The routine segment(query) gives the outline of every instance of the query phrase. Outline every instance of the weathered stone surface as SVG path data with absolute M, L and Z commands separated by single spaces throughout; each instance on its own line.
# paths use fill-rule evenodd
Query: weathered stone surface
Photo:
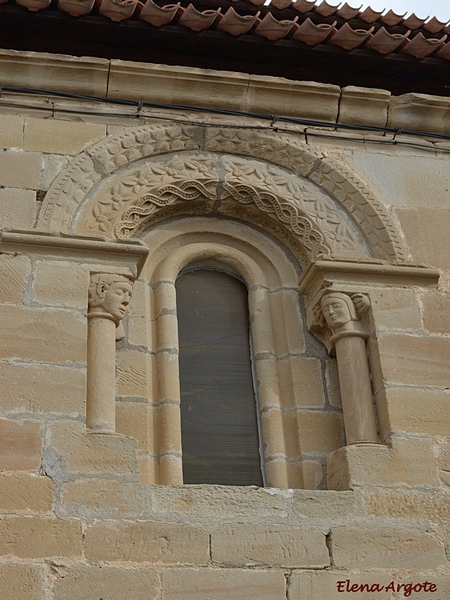
M 9 188 L 0 189 L 0 226 L 4 228 L 8 227 L 22 229 L 31 229 L 34 223 L 36 215 L 36 193 L 30 190 L 26 190 Z
M 389 91 L 381 89 L 368 88 L 353 86 L 346 86 L 341 89 L 341 96 L 339 106 L 339 110 L 338 123 L 365 124 L 369 121 L 372 125 L 382 127 L 386 126 L 389 101 L 391 95 Z
M 14 410 L 35 413 L 75 413 L 85 415 L 85 369 L 80 369 L 68 367 L 25 363 L 13 363 L 0 361 L 0 381 L 1 397 L 0 410 L 5 412 Z
M 0 420 L 0 470 L 4 471 L 13 470 L 37 470 L 40 466 L 42 443 L 40 435 L 40 424 L 30 421 L 26 421 L 21 424 L 12 421 Z
M 413 486 L 422 485 L 428 485 L 436 487 L 438 484 L 435 457 L 431 438 L 394 439 L 392 448 L 383 445 L 365 444 L 358 444 L 344 447 L 327 457 L 328 489 L 343 490 L 350 489 L 363 485 L 376 485 L 391 486 L 405 484 Z
M 224 524 L 212 531 L 211 540 L 211 556 L 213 563 L 223 566 L 243 567 L 248 566 L 278 566 L 288 568 L 297 567 L 322 568 L 330 565 L 329 556 L 325 541 L 325 534 L 319 531 L 291 527 L 280 525 L 234 524 Z
M 385 155 L 374 152 L 365 152 L 355 151 L 349 161 L 352 167 L 367 180 L 371 187 L 376 191 L 386 204 L 435 208 L 447 208 L 447 194 L 446 190 L 450 184 L 450 175 L 447 162 L 436 160 L 432 157 L 422 156 L 418 157 Z
M 94 123 L 86 123 L 78 120 L 72 121 L 57 119 L 45 119 L 29 117 L 25 120 L 24 137 L 24 150 L 48 153 L 75 155 L 82 151 L 87 146 L 101 139 L 106 136 L 106 125 Z
M 204 565 L 209 561 L 209 537 L 208 533 L 194 527 L 182 524 L 142 521 L 134 523 L 115 521 L 110 521 L 91 526 L 86 533 L 86 556 L 91 560 L 125 560 L 133 562 L 161 562 L 165 564 L 185 564 Z
M 85 319 L 81 314 L 74 311 L 51 309 L 42 309 L 13 306 L 3 306 L 0 315 L 0 358 L 10 358 L 15 357 L 45 362 L 60 362 L 69 361 L 84 362 L 86 358 L 86 324 Z
M 394 518 L 412 518 L 416 519 L 425 518 L 432 520 L 439 519 L 450 521 L 450 493 L 433 489 L 418 490 L 406 489 L 388 490 L 384 489 L 382 490 L 365 490 L 363 494 L 368 513 L 375 516 Z
M 6 114 L 2 114 L 0 117 L 0 148 L 9 148 L 13 147 L 18 148 L 23 148 L 23 138 L 24 118 L 21 116 Z
M 145 495 L 140 485 L 133 483 L 124 483 L 116 481 L 95 479 L 89 479 L 84 481 L 70 482 L 63 485 L 61 499 L 64 504 L 64 510 L 71 514 L 87 518 L 112 518 L 138 516 L 143 512 L 145 505 Z
M 409 335 L 396 334 L 379 337 L 379 348 L 381 367 L 385 381 L 400 384 L 426 386 L 432 385 L 446 387 L 450 379 L 450 338 L 436 337 L 416 337 Z
M 52 508 L 53 491 L 54 486 L 50 478 L 41 476 L 34 476 L 22 474 L 13 474 L 5 476 L 0 474 L 0 513 L 14 514 L 15 513 L 43 513 L 50 512 Z
M 149 398 L 149 388 L 148 384 L 149 372 L 151 368 L 151 356 L 143 352 L 124 350 L 117 353 L 116 357 L 117 367 L 117 394 L 120 396 L 137 396 L 145 398 Z
M 116 403 L 116 431 L 125 435 L 131 436 L 138 440 L 139 448 L 153 451 L 154 447 L 153 434 L 153 411 L 146 402 L 128 402 L 122 401 Z
M 319 519 L 335 519 L 346 518 L 350 515 L 357 516 L 362 516 L 366 514 L 360 496 L 354 492 L 345 491 L 343 492 L 337 492 L 332 490 L 310 491 L 296 490 L 292 498 L 291 504 L 294 514 L 300 517 L 308 519 L 314 518 Z
M 26 286 L 27 279 L 31 272 L 31 260 L 25 256 L 4 254 L 0 256 L 0 303 L 6 303 L 21 304 Z
M 56 580 L 53 587 L 55 600 L 97 600 L 101 598 L 107 600 L 159 600 L 159 577 L 152 568 L 137 569 L 103 566 L 83 566 L 85 565 L 59 569 L 59 576 Z
M 5 600 L 41 600 L 43 596 L 44 574 L 39 565 L 20 564 L 9 562 L 2 562 L 0 565 L 0 589 Z
M 409 289 L 405 289 L 386 288 L 371 293 L 371 304 L 374 321 L 377 328 L 418 329 L 422 328 L 417 300 L 414 291 Z
M 333 563 L 337 568 L 349 569 L 353 568 L 362 569 L 374 568 L 395 569 L 434 569 L 447 563 L 443 544 L 430 533 L 424 532 L 417 528 L 395 528 L 379 527 L 372 528 L 360 526 L 350 525 L 333 527 L 331 531 L 331 551 Z
M 339 600 L 352 597 L 351 592 L 345 593 L 346 581 L 349 580 L 349 586 L 367 584 L 370 586 L 377 585 L 381 587 L 388 586 L 393 579 L 389 574 L 371 571 L 363 572 L 354 572 L 350 573 L 343 571 L 338 572 L 328 571 L 310 571 L 296 572 L 294 571 L 289 579 L 288 592 L 288 600 Z M 358 593 L 354 592 L 355 597 L 361 600 L 372 600 L 377 597 L 375 587 L 372 592 L 363 589 L 362 593 L 358 588 Z M 341 586 L 338 582 L 344 582 Z
M 72 422 L 59 422 L 51 423 L 48 427 L 50 435 L 50 445 L 53 450 L 62 459 L 68 474 L 79 475 L 77 476 L 108 474 L 112 476 L 119 476 L 128 481 L 137 479 L 138 467 L 136 455 L 136 441 L 132 438 L 114 434 L 95 434 L 87 433 L 83 424 L 71 421 Z M 49 463 L 48 468 L 53 468 Z
M 300 445 L 302 452 L 331 452 L 344 445 L 344 434 L 341 414 L 336 412 L 302 411 L 297 413 Z
M 230 598 L 238 598 L 244 600 L 286 600 L 285 579 L 282 571 L 277 571 L 226 569 L 165 569 L 162 576 L 163 586 L 163 596 L 164 600 L 219 600 L 230 600 Z
M 444 294 L 433 291 L 425 292 L 422 298 L 423 304 L 423 319 L 425 328 L 432 333 L 441 333 L 443 334 L 450 333 L 450 319 L 444 318 L 444 315 L 450 314 L 450 293 Z
M 7 187 L 35 190 L 39 189 L 39 183 L 42 164 L 42 158 L 40 153 L 36 152 L 24 152 L 20 150 L 7 150 L 0 153 L 0 179 L 3 185 Z
M 441 445 L 439 449 L 438 458 L 438 467 L 440 470 L 439 475 L 442 482 L 450 487 L 450 443 L 447 442 Z
M 56 154 L 44 154 L 43 159 L 43 169 L 41 174 L 40 189 L 46 191 L 47 191 L 52 183 L 66 165 L 67 165 L 69 157 L 63 156 Z
M 0 556 L 11 555 L 21 558 L 68 557 L 80 556 L 82 548 L 81 527 L 81 522 L 69 522 L 56 519 L 50 519 L 31 517 L 10 517 L 0 520 Z
M 79 265 L 67 262 L 55 261 L 40 261 L 36 264 L 34 277 L 33 288 L 35 299 L 38 303 L 46 305 L 70 307 L 86 309 L 88 300 L 89 270 Z
M 433 436 L 450 436 L 450 392 L 412 389 L 404 388 L 387 388 L 386 395 L 391 427 L 393 431 L 406 431 L 416 433 L 424 433 Z
M 439 268 L 446 269 L 450 269 L 450 254 L 448 251 L 447 245 L 444 241 L 450 239 L 450 211 L 437 208 L 396 208 L 395 213 L 400 222 L 406 238 L 406 242 L 410 249 L 414 261 L 427 264 Z
M 321 374 L 321 364 L 318 359 L 301 356 L 291 356 L 279 361 L 278 364 L 278 372 L 281 392 L 285 397 L 289 397 L 289 393 L 294 394 L 295 401 L 297 406 L 308 407 L 314 407 L 323 406 L 325 401 Z

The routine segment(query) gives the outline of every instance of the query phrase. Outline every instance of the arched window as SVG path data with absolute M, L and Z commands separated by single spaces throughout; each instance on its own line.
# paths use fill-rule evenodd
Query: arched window
M 227 485 L 263 485 L 259 427 L 252 370 L 247 288 L 242 282 L 226 273 L 215 270 L 196 269 L 183 273 L 177 280 L 176 284 L 179 348 L 179 373 L 181 404 L 181 426 L 183 465 L 183 482 L 188 483 L 211 483 Z

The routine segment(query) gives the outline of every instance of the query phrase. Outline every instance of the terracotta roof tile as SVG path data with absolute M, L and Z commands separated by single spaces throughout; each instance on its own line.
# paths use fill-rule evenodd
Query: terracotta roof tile
M 48 10 L 53 12 L 56 8 L 74 17 L 90 14 L 107 18 L 113 21 L 138 20 L 150 27 L 160 27 L 166 25 L 185 27 L 195 32 L 213 28 L 223 35 L 257 35 L 272 41 L 286 39 L 309 46 L 324 45 L 337 46 L 347 51 L 360 48 L 383 55 L 394 52 L 406 54 L 420 60 L 431 55 L 450 62 L 450 42 L 445 43 L 450 30 L 450 25 L 435 18 L 422 19 L 413 14 L 400 16 L 391 10 L 376 11 L 369 7 L 363 10 L 335 0 L 271 0 L 270 6 L 263 6 L 265 0 L 236 0 L 236 8 L 229 7 L 224 15 L 216 0 L 196 0 L 185 8 L 180 3 L 160 5 L 154 0 L 52 0 L 15 0 L 16 4 L 33 11 Z M 8 0 L 0 0 L 0 14 L 3 6 Z M 212 10 L 202 10 L 210 3 Z M 260 11 L 256 11 L 252 5 L 261 6 Z M 245 8 L 246 3 L 248 7 L 248 15 Z

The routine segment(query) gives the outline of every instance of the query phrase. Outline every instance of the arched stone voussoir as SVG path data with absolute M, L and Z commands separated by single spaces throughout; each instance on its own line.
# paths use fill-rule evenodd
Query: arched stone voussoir
M 399 235 L 386 210 L 362 181 L 346 166 L 323 159 L 305 143 L 293 136 L 272 131 L 176 125 L 144 125 L 105 139 L 80 154 L 61 173 L 48 190 L 37 228 L 58 233 L 94 233 L 113 238 L 134 236 L 149 220 L 149 212 L 163 209 L 166 202 L 175 196 L 187 206 L 190 200 L 218 201 L 216 199 L 242 201 L 245 193 L 258 210 L 267 212 L 303 242 L 302 236 L 306 235 L 305 253 L 309 261 L 319 254 L 352 255 L 358 234 L 368 249 L 365 255 L 388 260 L 404 260 L 405 255 Z M 152 173 L 148 181 L 150 200 L 143 200 L 143 193 L 132 191 L 134 199 L 125 201 L 127 213 L 105 215 L 105 208 L 111 204 L 104 194 L 119 198 L 120 194 L 105 191 L 108 182 L 122 183 L 147 165 L 153 165 L 156 157 L 161 155 L 160 174 Z M 182 183 L 176 168 L 166 165 L 177 157 L 186 161 L 198 161 L 200 157 L 216 157 L 208 180 L 207 167 L 197 176 L 194 172 Z M 234 159 L 234 174 L 223 173 L 223 168 L 229 168 Z M 249 176 L 252 180 L 250 193 L 245 192 Z M 93 205 L 89 208 L 91 220 L 89 227 L 86 205 Z M 277 167 L 283 167 L 285 174 L 275 173 Z M 227 161 L 224 152 L 235 156 Z M 119 213 L 125 202 L 120 202 Z

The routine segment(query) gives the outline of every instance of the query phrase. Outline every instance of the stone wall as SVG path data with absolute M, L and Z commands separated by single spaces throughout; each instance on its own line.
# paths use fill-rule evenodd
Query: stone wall
M 0 589 L 7 600 L 145 600 L 220 600 L 234 596 L 248 600 L 306 600 L 347 598 L 450 598 L 450 461 L 449 326 L 450 142 L 428 136 L 360 132 L 284 123 L 271 125 L 266 120 L 160 108 L 143 108 L 138 119 L 132 110 L 80 99 L 39 98 L 11 92 L 0 108 L 0 382 Z M 154 318 L 173 318 L 154 295 L 159 266 L 175 245 L 220 243 L 217 255 L 238 268 L 245 251 L 270 281 L 279 277 L 285 287 L 269 286 L 282 390 L 294 402 L 304 387 L 316 399 L 309 406 L 295 406 L 298 425 L 281 428 L 284 458 L 293 463 L 293 431 L 299 436 L 301 477 L 275 488 L 155 485 L 161 449 L 156 356 L 157 340 Z M 110 230 L 81 231 L 80 208 L 71 231 L 43 231 L 41 210 L 47 191 L 83 151 L 95 160 L 121 136 L 141 126 L 171 125 L 190 126 L 189 148 L 181 149 L 181 155 L 233 154 L 223 141 L 223 150 L 207 141 L 210 128 L 241 128 L 273 137 L 272 163 L 312 185 L 329 164 L 335 169 L 315 199 L 323 199 L 312 224 L 320 224 L 344 190 L 357 188 L 375 200 L 365 210 L 383 211 L 402 256 L 375 258 L 363 226 L 353 236 L 353 253 L 314 258 L 309 266 L 290 232 L 283 237 L 281 221 L 256 220 L 255 213 L 245 212 L 246 225 L 232 225 L 243 214 L 227 205 L 223 213 L 163 213 L 160 225 L 146 226 L 144 238 L 151 255 L 143 269 L 140 250 L 98 237 Z M 380 443 L 345 446 L 335 359 L 310 331 L 310 310 L 317 290 L 325 285 L 344 293 L 365 293 L 372 301 L 367 321 L 369 359 Z M 91 272 L 119 272 L 137 276 L 131 306 L 117 345 L 116 433 L 94 435 L 85 428 L 88 286 Z M 369 95 L 370 111 L 360 90 L 277 81 L 264 110 L 275 114 L 297 97 L 297 116 L 381 126 L 394 122 L 407 129 L 444 132 L 441 116 L 447 100 L 413 95 L 396 99 L 378 90 Z M 109 72 L 103 62 L 13 53 L 17 64 L 40 63 L 61 91 L 70 89 L 67 72 L 75 73 L 73 90 L 88 79 L 100 86 L 89 91 L 103 96 L 99 80 Z M 122 165 L 92 181 L 92 192 L 82 192 L 88 178 L 102 170 L 72 174 L 80 207 L 95 207 L 95 199 L 130 167 Z M 192 104 L 200 104 L 205 85 L 214 99 L 236 84 L 236 77 L 185 69 L 186 78 L 196 78 Z M 278 144 L 288 136 L 313 162 L 299 174 L 295 160 Z M 116 65 L 114 95 L 121 97 L 130 77 L 146 68 L 138 64 L 131 73 Z M 357 222 L 345 203 L 332 235 L 343 222 L 351 233 Z M 248 150 L 235 153 L 264 159 L 256 138 L 249 134 Z M 157 166 L 178 155 L 159 141 Z M 13 85 L 29 83 L 30 70 L 17 68 Z M 311 89 L 316 96 L 316 115 L 298 107 L 311 102 Z M 138 167 L 147 160 L 124 146 Z M 294 288 L 302 269 L 301 299 Z M 162 69 L 147 67 L 149 81 Z M 266 190 L 275 194 L 272 179 Z M 187 227 L 195 221 L 195 236 Z

